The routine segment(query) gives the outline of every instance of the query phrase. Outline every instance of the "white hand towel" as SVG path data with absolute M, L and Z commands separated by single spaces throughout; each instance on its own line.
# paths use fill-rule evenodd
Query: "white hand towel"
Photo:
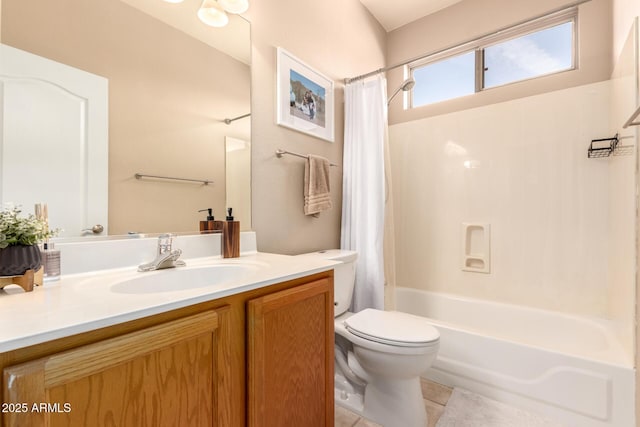
M 312 215 L 317 216 L 319 213 L 332 207 L 332 203 L 330 197 L 330 164 L 328 160 L 320 156 L 310 155 L 305 163 L 304 186 L 304 211 L 305 215 Z

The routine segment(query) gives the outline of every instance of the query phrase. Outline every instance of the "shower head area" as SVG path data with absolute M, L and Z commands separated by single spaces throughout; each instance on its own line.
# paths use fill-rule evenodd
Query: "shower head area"
M 388 98 L 387 105 L 389 105 L 396 95 L 401 91 L 405 92 L 411 90 L 415 85 L 415 80 L 411 77 L 407 79 L 394 91 L 394 93 Z

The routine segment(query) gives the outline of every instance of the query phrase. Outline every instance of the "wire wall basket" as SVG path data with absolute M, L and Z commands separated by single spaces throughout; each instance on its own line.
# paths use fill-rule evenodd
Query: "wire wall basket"
M 609 157 L 616 149 L 619 143 L 618 134 L 611 138 L 607 138 L 597 139 L 591 140 L 588 150 L 588 158 L 598 158 Z

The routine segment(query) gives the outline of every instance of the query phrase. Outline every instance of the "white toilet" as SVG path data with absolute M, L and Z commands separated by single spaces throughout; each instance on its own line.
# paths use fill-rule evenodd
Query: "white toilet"
M 300 256 L 316 256 L 344 263 L 335 267 L 334 286 L 335 312 L 335 397 L 336 403 L 386 427 L 425 427 L 427 418 L 421 391 L 420 375 L 428 369 L 436 357 L 439 345 L 439 332 L 424 318 L 400 312 L 368 309 L 355 313 L 348 312 L 354 289 L 357 252 L 344 250 L 326 250 Z

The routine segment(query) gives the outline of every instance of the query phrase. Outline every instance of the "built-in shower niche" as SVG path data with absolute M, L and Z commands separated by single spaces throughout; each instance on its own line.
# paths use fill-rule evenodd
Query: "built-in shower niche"
M 463 250 L 462 263 L 462 270 L 466 271 L 484 273 L 490 273 L 490 224 L 486 223 L 462 223 L 462 246 Z

